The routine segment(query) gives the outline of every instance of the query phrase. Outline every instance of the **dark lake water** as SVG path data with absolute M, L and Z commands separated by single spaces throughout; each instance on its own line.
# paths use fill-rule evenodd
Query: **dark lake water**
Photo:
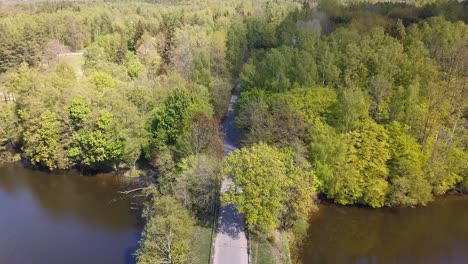
M 313 217 L 306 242 L 303 249 L 302 258 L 304 264 L 353 263 L 365 264 L 370 263 L 446 264 L 463 264 L 468 263 L 468 196 L 448 196 L 437 200 L 424 207 L 412 208 L 396 208 L 375 209 L 352 207 L 347 207 L 327 204 L 320 206 L 319 212 Z
M 0 166 L 0 264 L 125 264 L 134 263 L 133 254 L 137 248 L 141 230 L 135 213 L 131 209 L 133 201 L 127 196 L 120 195 L 117 191 L 129 189 L 130 185 L 115 175 L 107 174 L 92 176 L 84 176 L 73 173 L 52 174 L 25 169 L 19 165 Z M 461 264 L 468 263 L 468 196 L 450 196 L 438 199 L 427 206 L 415 208 L 374 209 L 323 204 L 313 218 L 306 242 L 303 248 L 302 259 L 304 264 L 353 263 L 404 263 L 419 264 L 446 263 Z
M 0 263 L 11 264 L 100 264 L 126 264 L 135 262 L 133 255 L 138 245 L 138 240 L 141 232 L 136 215 L 131 209 L 132 200 L 128 197 L 123 197 L 117 192 L 129 188 L 129 184 L 122 181 L 117 176 L 108 174 L 93 176 L 84 176 L 74 173 L 52 174 L 25 169 L 19 165 L 0 166 Z

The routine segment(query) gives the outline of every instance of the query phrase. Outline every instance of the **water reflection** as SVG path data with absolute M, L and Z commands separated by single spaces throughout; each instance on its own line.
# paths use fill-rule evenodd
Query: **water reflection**
M 128 189 L 128 183 L 123 182 L 113 175 L 83 176 L 73 173 L 52 174 L 25 169 L 18 165 L 0 167 L 0 263 L 46 263 L 50 264 L 59 263 L 132 263 L 140 231 L 135 214 L 130 211 L 132 200 L 119 194 L 118 190 Z
M 348 207 L 333 205 L 325 205 L 320 208 L 320 213 L 312 219 L 307 241 L 304 246 L 302 257 L 303 263 L 422 263 L 426 264 L 435 263 L 468 263 L 468 197 L 454 197 L 440 199 L 425 207 L 412 208 L 384 209 L 375 210 L 366 208 Z

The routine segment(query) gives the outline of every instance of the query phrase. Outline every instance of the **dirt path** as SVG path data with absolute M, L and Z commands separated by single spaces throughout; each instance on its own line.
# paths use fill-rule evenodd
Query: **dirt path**
M 248 259 L 247 240 L 245 232 L 244 217 L 238 213 L 236 207 L 231 204 L 221 208 L 221 209 L 218 221 L 218 228 L 215 241 L 214 264 L 248 264 Z M 234 107 L 237 102 L 240 89 L 240 84 L 235 89 L 231 99 L 226 117 L 222 125 L 222 129 L 224 133 L 224 152 L 226 157 L 228 155 L 236 149 L 240 147 L 239 140 L 239 134 L 233 123 L 234 119 Z M 222 193 L 228 190 L 230 182 L 227 178 L 224 178 L 221 189 Z
M 83 52 L 69 52 L 67 53 L 62 53 L 57 55 L 57 57 L 63 57 L 76 56 L 80 56 L 84 54 Z

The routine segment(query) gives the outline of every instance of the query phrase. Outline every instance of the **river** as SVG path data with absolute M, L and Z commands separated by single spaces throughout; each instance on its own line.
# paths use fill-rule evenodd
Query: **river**
M 141 231 L 136 215 L 131 209 L 132 200 L 127 196 L 120 195 L 118 191 L 129 188 L 128 184 L 115 175 L 107 174 L 92 176 L 83 176 L 73 172 L 61 173 L 47 173 L 26 169 L 17 164 L 0 167 L 0 263 L 17 264 L 104 264 L 108 263 L 117 264 L 127 264 L 135 262 L 133 255 L 138 246 L 138 242 Z
M 353 263 L 365 264 L 369 263 L 428 264 L 459 264 L 468 263 L 468 196 L 450 196 L 441 198 L 424 207 L 410 208 L 393 208 L 375 209 L 324 204 L 320 206 L 319 211 L 313 216 L 306 241 L 303 248 L 302 259 L 304 264 Z

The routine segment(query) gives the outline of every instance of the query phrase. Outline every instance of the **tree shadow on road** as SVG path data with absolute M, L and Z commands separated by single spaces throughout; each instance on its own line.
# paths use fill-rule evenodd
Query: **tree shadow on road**
M 234 239 L 238 239 L 240 238 L 239 234 L 244 232 L 244 220 L 243 215 L 239 214 L 237 210 L 233 204 L 230 204 L 222 208 L 221 213 L 219 219 L 218 232 L 221 233 L 226 234 L 230 237 Z

